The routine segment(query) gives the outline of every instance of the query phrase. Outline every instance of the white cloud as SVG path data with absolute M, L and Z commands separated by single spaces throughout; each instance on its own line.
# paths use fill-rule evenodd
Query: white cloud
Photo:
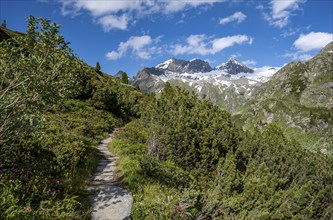
M 270 7 L 271 11 L 268 13 L 263 13 L 264 18 L 269 24 L 270 25 L 276 27 L 281 28 L 287 25 L 288 25 L 291 16 L 293 16 L 293 12 L 297 10 L 300 10 L 300 6 L 301 4 L 306 2 L 306 0 L 271 0 L 270 3 Z M 260 10 L 264 10 L 263 7 L 259 7 Z
M 182 11 L 187 9 L 204 5 L 213 5 L 213 4 L 225 1 L 226 0 L 177 0 L 170 1 L 162 0 L 100 0 L 96 1 L 90 0 L 58 0 L 61 4 L 61 13 L 65 16 L 76 16 L 84 12 L 89 12 L 93 18 L 97 23 L 102 25 L 105 31 L 109 31 L 115 29 L 126 30 L 128 27 L 128 23 L 133 19 L 138 19 L 151 14 L 161 13 L 168 14 Z
M 198 1 L 192 0 L 193 1 L 186 0 L 182 0 L 174 1 L 176 0 L 170 1 L 157 0 L 156 3 L 158 4 L 162 4 L 162 11 L 166 13 L 171 13 L 178 12 L 190 7 L 197 7 L 201 5 L 208 4 L 212 5 L 212 4 L 220 2 L 224 2 L 226 0 L 196 0 Z
M 333 34 L 329 33 L 321 32 L 312 32 L 308 34 L 301 34 L 299 37 L 293 44 L 295 48 L 301 51 L 306 52 L 308 51 L 321 49 L 333 40 Z
M 197 54 L 202 55 L 215 54 L 225 49 L 225 48 L 233 46 L 237 44 L 242 44 L 246 43 L 248 44 L 252 44 L 253 38 L 251 38 L 245 35 L 238 35 L 230 36 L 219 38 L 213 38 L 213 36 L 208 36 L 201 34 L 203 35 L 190 35 L 186 40 L 186 44 L 184 45 L 178 44 L 171 46 L 172 50 L 172 53 L 176 55 L 183 54 Z
M 333 41 L 333 34 L 329 33 L 321 32 L 311 32 L 307 34 L 301 34 L 298 39 L 295 40 L 293 44 L 293 48 L 288 52 L 281 56 L 285 57 L 289 57 L 293 59 L 291 60 L 301 61 L 305 61 L 310 59 L 314 56 L 316 52 L 324 47 L 329 43 Z
M 125 55 L 130 51 L 132 54 L 138 58 L 146 60 L 151 58 L 153 54 L 158 54 L 161 52 L 161 48 L 156 46 L 160 39 L 160 37 L 153 39 L 148 35 L 144 35 L 142 36 L 133 36 L 129 38 L 126 42 L 121 42 L 119 45 L 117 50 L 115 51 L 108 52 L 106 55 L 107 58 L 111 60 L 115 60 L 119 59 Z
M 208 36 L 201 34 L 203 35 L 193 35 L 189 36 L 186 40 L 187 44 L 185 45 L 175 44 L 177 45 L 172 46 L 173 48 L 173 52 L 175 55 L 182 54 L 195 54 L 206 55 L 211 53 L 210 49 L 209 49 L 206 41 L 207 37 Z
M 237 25 L 238 24 L 242 22 L 246 19 L 247 16 L 241 12 L 235 12 L 233 15 L 223 18 L 220 19 L 219 23 L 222 25 L 226 24 L 230 22 L 236 21 Z
M 115 29 L 126 30 L 127 28 L 128 22 L 130 18 L 125 14 L 122 15 L 118 17 L 113 15 L 107 15 L 102 17 L 98 19 L 97 23 L 100 24 L 102 24 L 104 31 L 107 32 L 111 30 L 111 29 Z
M 118 1 L 102 0 L 97 1 L 89 0 L 91 1 L 81 0 L 59 0 L 62 4 L 62 9 L 63 15 L 67 15 L 73 12 L 74 11 L 78 11 L 85 10 L 89 12 L 95 17 L 101 16 L 109 14 L 114 14 L 118 12 L 127 12 L 133 10 L 139 10 L 141 9 L 141 5 L 140 1 L 136 0 L 130 1 L 122 0 Z
M 214 52 L 218 52 L 228 47 L 230 47 L 236 44 L 240 44 L 247 43 L 251 45 L 253 40 L 253 39 L 245 35 L 233 35 L 235 36 L 231 36 L 215 39 L 214 40 L 212 46 Z

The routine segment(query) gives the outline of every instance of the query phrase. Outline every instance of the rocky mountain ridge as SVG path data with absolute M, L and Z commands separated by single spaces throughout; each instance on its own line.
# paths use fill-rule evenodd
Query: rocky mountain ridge
M 155 66 L 155 69 L 167 72 L 167 71 L 175 73 L 190 73 L 209 72 L 213 70 L 213 69 L 209 64 L 208 62 L 198 59 L 194 59 L 189 61 L 174 59 L 176 58 L 172 58 L 162 63 Z
M 253 73 L 254 71 L 254 70 L 248 67 L 234 58 L 232 56 L 227 62 L 215 68 L 218 70 L 222 70 L 230 74 L 234 75 L 240 73 Z
M 195 92 L 201 96 L 205 96 L 221 107 L 231 111 L 235 110 L 246 101 L 261 84 L 269 79 L 279 68 L 266 67 L 251 69 L 239 61 L 234 58 L 229 59 L 229 61 L 215 68 L 211 67 L 208 62 L 202 60 L 196 59 L 189 61 L 179 60 L 172 58 L 154 67 L 144 68 L 138 72 L 132 81 L 132 85 L 138 85 L 143 91 L 159 93 L 166 82 L 182 87 Z

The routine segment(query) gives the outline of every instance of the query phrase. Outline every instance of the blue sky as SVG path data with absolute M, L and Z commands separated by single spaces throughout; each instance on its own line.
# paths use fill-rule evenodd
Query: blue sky
M 333 20 L 332 16 L 333 0 L 276 0 L 272 1 L 210 0 L 90 0 L 29 0 L 24 1 L 8 0 L 0 0 L 0 20 L 6 19 L 8 28 L 24 32 L 26 28 L 25 20 L 30 15 L 47 18 L 61 25 L 61 32 L 76 54 L 86 62 L 94 67 L 98 60 L 104 72 L 113 75 L 119 70 L 125 71 L 131 76 L 135 75 L 141 68 L 154 66 L 172 57 L 189 60 L 195 58 L 206 60 L 214 67 L 226 61 L 229 57 L 233 56 L 253 67 L 270 66 L 280 66 L 294 60 L 306 60 L 312 57 L 324 46 L 333 39 Z

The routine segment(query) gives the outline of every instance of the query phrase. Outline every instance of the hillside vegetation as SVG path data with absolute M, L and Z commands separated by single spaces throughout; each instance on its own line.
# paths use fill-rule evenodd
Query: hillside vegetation
M 333 42 L 331 42 L 314 57 L 308 61 L 304 62 L 293 62 L 288 64 L 276 73 L 267 83 L 263 84 L 254 96 L 238 110 L 234 117 L 248 129 L 268 123 L 275 122 L 284 129 L 284 133 L 289 137 L 298 140 L 302 145 L 308 149 L 326 154 L 332 154 L 333 150 L 333 51 Z
M 133 219 L 140 219 L 321 219 L 330 219 L 333 214 L 333 191 L 332 159 L 322 155 L 309 152 L 299 145 L 296 141 L 287 139 L 280 128 L 274 124 L 267 125 L 262 131 L 256 130 L 252 133 L 246 132 L 234 124 L 230 114 L 214 105 L 209 101 L 197 99 L 196 95 L 179 88 L 173 88 L 167 83 L 159 99 L 155 100 L 141 119 L 130 123 L 117 133 L 117 138 L 109 147 L 120 156 L 119 170 L 124 176 L 123 182 L 133 192 L 134 202 Z
M 139 91 L 130 86 L 124 85 L 108 75 L 96 71 L 77 58 L 59 33 L 59 26 L 45 19 L 31 17 L 28 20 L 28 27 L 27 34 L 20 34 L 1 27 L 10 37 L 1 41 L 0 46 L 0 181 L 0 219 L 90 219 L 89 210 L 90 206 L 85 189 L 85 181 L 96 165 L 98 158 L 94 147 L 98 142 L 115 128 L 121 126 L 134 117 L 139 117 L 142 104 L 148 101 L 147 97 Z
M 262 127 L 245 131 L 231 115 L 208 100 L 198 98 L 194 93 L 167 83 L 158 98 L 144 94 L 130 85 L 124 84 L 79 60 L 59 33 L 59 26 L 46 19 L 29 17 L 27 34 L 18 34 L 2 41 L 0 47 L 0 219 L 90 219 L 90 205 L 85 187 L 89 175 L 95 167 L 98 159 L 95 144 L 116 127 L 125 126 L 115 133 L 115 138 L 110 145 L 110 149 L 119 156 L 117 167 L 120 178 L 127 189 L 133 193 L 134 205 L 132 212 L 132 219 L 330 219 L 333 215 L 333 159 L 328 155 L 307 150 L 296 141 L 285 136 L 281 128 L 275 123 L 262 124 Z

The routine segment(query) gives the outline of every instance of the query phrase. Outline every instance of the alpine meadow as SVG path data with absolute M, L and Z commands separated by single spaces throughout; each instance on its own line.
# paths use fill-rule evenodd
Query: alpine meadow
M 90 219 L 117 220 L 125 219 L 142 220 L 177 219 L 192 220 L 255 219 L 312 219 L 329 220 L 333 218 L 333 39 L 332 20 L 326 18 L 333 15 L 321 13 L 312 23 L 302 15 L 314 17 L 310 9 L 327 9 L 333 2 L 320 2 L 315 7 L 313 2 L 296 0 L 258 2 L 206 0 L 202 1 L 123 1 L 59 1 L 30 1 L 31 10 L 23 7 L 26 3 L 15 2 L 23 14 L 36 10 L 35 16 L 26 16 L 25 29 L 10 28 L 12 23 L 18 23 L 20 16 L 13 20 L 8 10 L 0 18 L 7 16 L 0 27 L 0 219 L 9 220 L 25 219 L 44 220 Z M 39 15 L 44 10 L 58 23 Z M 258 35 L 242 25 L 247 22 L 257 31 Z M 1 7 L 11 9 L 11 2 L 2 2 Z M 219 28 L 227 29 L 226 35 L 220 37 Z M 108 52 L 104 51 L 111 45 L 116 45 Z M 72 42 L 66 41 L 68 35 Z

